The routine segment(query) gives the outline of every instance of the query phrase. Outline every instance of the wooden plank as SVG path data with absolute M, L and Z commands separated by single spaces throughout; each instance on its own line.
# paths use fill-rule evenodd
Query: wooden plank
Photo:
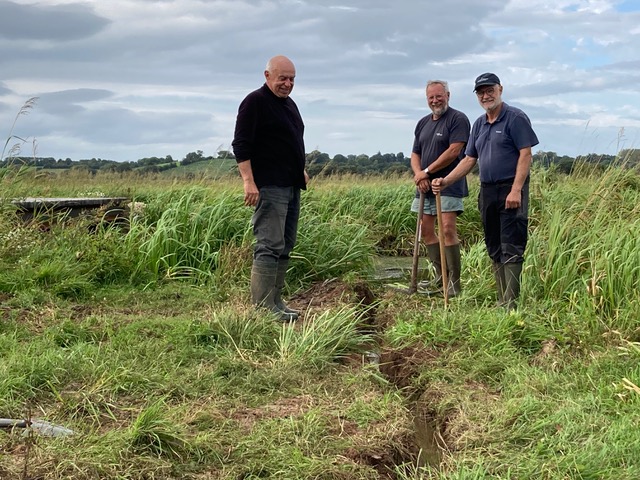
M 45 197 L 29 197 L 21 199 L 15 199 L 11 202 L 21 210 L 33 210 L 37 208 L 48 209 L 81 208 L 99 208 L 99 207 L 112 204 L 116 205 L 129 200 L 125 197 L 109 197 L 87 198 L 67 198 Z
M 76 198 L 38 197 L 26 197 L 19 199 L 14 199 L 10 202 L 17 207 L 17 212 L 24 221 L 30 221 L 37 218 L 44 223 L 48 223 L 52 217 L 62 214 L 71 217 L 76 217 L 88 213 L 93 210 L 98 210 L 103 209 L 105 214 L 102 220 L 110 222 L 127 216 L 129 199 L 125 197 L 97 197 L 93 198 L 85 197 Z

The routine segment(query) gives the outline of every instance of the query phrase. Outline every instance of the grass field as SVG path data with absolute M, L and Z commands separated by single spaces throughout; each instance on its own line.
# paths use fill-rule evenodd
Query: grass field
M 413 194 L 410 177 L 347 177 L 313 180 L 304 194 L 299 239 L 288 276 L 287 292 L 291 304 L 304 312 L 304 319 L 290 328 L 247 305 L 251 253 L 250 209 L 244 207 L 238 174 L 176 178 L 161 174 L 146 177 L 69 172 L 55 179 L 27 170 L 0 173 L 3 201 L 0 226 L 0 418 L 44 421 L 72 430 L 74 435 L 51 437 L 29 428 L 0 429 L 0 478 L 5 479 L 437 479 L 640 479 L 640 179 L 635 172 L 615 167 L 597 172 L 585 167 L 568 177 L 549 171 L 533 171 L 531 189 L 531 234 L 525 264 L 520 308 L 510 313 L 495 306 L 494 287 L 476 208 L 477 179 L 473 176 L 460 227 L 463 244 L 463 293 L 445 307 L 441 298 L 402 294 L 373 279 L 376 255 L 410 255 L 416 219 L 408 210 Z M 28 196 L 79 196 L 85 194 L 128 197 L 146 205 L 123 225 L 99 226 L 99 215 L 26 225 L 16 218 L 7 199 Z

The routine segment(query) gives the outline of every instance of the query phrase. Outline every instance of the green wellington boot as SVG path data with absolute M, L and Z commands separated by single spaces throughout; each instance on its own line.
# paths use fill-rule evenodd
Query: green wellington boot
M 497 262 L 493 262 L 492 267 L 496 284 L 497 296 L 497 305 L 502 308 L 505 304 L 505 300 L 504 295 L 506 282 L 505 279 L 505 275 L 504 264 Z
M 428 257 L 435 269 L 435 275 L 433 279 L 429 280 L 425 280 L 418 283 L 418 288 L 421 293 L 429 295 L 442 295 L 442 270 L 440 253 L 439 244 L 426 244 Z
M 285 322 L 291 322 L 297 320 L 298 316 L 297 314 L 288 313 L 278 308 L 275 303 L 277 264 L 273 263 L 253 262 L 251 274 L 251 300 L 254 305 L 264 308 L 277 315 L 278 320 Z
M 449 298 L 455 297 L 461 293 L 461 286 L 460 282 L 461 270 L 461 256 L 459 244 L 445 247 L 445 254 L 447 266 L 448 278 L 448 289 L 447 293 Z
M 281 293 L 285 285 L 285 281 L 287 270 L 288 270 L 289 260 L 279 260 L 278 262 L 276 278 L 275 283 L 274 304 L 280 311 L 284 311 L 285 313 L 294 315 L 299 316 L 300 312 L 292 309 L 287 306 L 281 297 Z
M 504 263 L 504 270 L 505 283 L 504 294 L 504 302 L 506 309 L 510 311 L 517 308 L 517 302 L 520 292 L 520 285 L 522 268 L 523 264 L 521 263 Z

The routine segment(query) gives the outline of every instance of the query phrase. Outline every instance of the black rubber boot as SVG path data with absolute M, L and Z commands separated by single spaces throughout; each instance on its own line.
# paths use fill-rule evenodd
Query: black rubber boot
M 279 260 L 278 262 L 276 278 L 275 283 L 274 304 L 279 310 L 283 311 L 288 314 L 296 315 L 297 318 L 300 314 L 300 312 L 292 309 L 287 306 L 281 297 L 281 293 L 285 285 L 285 281 L 287 270 L 288 270 L 289 260 Z
M 517 309 L 517 302 L 520 292 L 520 282 L 523 263 L 504 263 L 504 270 L 505 283 L 504 296 L 504 304 L 508 311 Z
M 275 263 L 253 262 L 251 274 L 251 297 L 252 303 L 258 307 L 264 308 L 277 315 L 278 320 L 285 322 L 291 322 L 297 320 L 298 316 L 288 313 L 277 308 L 274 301 L 276 288 L 277 264 Z
M 449 298 L 455 297 L 461 293 L 461 286 L 460 282 L 461 270 L 461 257 L 459 244 L 445 247 L 445 254 L 447 266 L 448 278 L 448 289 L 447 293 Z
M 497 262 L 493 262 L 492 267 L 495 280 L 496 284 L 497 294 L 497 305 L 501 307 L 505 306 L 505 300 L 504 295 L 506 282 L 505 279 L 505 275 L 504 264 Z
M 442 294 L 442 270 L 440 252 L 439 243 L 433 244 L 426 244 L 428 257 L 435 269 L 435 275 L 433 279 L 419 282 L 418 286 L 420 290 L 420 292 L 429 295 L 438 295 Z

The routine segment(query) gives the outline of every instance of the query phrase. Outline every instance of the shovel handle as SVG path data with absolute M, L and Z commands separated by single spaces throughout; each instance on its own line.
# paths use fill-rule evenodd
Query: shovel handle
M 436 204 L 438 228 L 439 245 L 441 261 L 441 268 L 443 287 L 444 302 L 445 308 L 448 304 L 448 271 L 446 261 L 444 232 L 443 225 L 442 215 L 441 196 L 439 192 L 435 194 L 436 200 Z
M 410 293 L 415 293 L 417 290 L 417 277 L 419 257 L 421 234 L 421 225 L 422 217 L 424 213 L 425 193 L 420 191 L 419 205 L 417 217 L 415 237 L 414 243 L 413 260 L 412 266 L 410 287 L 409 289 Z

